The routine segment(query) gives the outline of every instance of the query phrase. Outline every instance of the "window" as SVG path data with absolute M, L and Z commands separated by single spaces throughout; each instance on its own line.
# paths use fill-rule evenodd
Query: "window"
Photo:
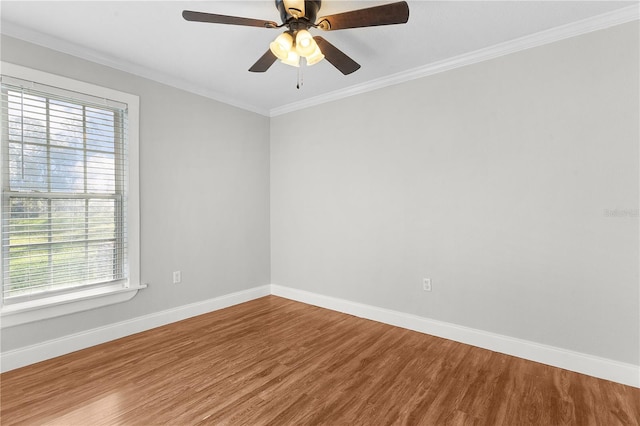
M 137 120 L 137 97 L 119 92 L 11 65 L 12 75 L 6 72 L 7 64 L 3 64 L 1 101 L 2 139 L 2 292 L 3 315 L 20 309 L 47 306 L 138 288 L 137 122 L 132 133 L 131 115 Z M 25 79 L 21 74 L 30 74 L 48 81 Z
M 124 129 L 126 116 L 124 107 L 109 107 L 49 94 L 38 90 L 3 84 L 2 89 L 3 117 L 5 125 L 5 175 L 3 191 L 4 203 L 3 219 L 4 301 L 8 303 L 64 290 L 127 279 L 125 189 L 126 165 Z

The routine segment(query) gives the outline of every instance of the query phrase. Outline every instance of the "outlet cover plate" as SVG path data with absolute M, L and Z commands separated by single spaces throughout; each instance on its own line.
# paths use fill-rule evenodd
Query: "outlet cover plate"
M 429 278 L 423 278 L 423 290 L 426 291 L 430 291 L 432 290 L 431 279 Z

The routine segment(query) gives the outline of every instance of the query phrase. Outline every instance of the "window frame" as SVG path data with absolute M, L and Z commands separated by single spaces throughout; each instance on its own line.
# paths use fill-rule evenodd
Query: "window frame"
M 89 288 L 78 288 L 77 290 L 26 301 L 5 304 L 0 296 L 0 327 L 3 328 L 96 308 L 129 300 L 135 296 L 138 290 L 147 287 L 140 282 L 140 227 L 139 204 L 139 97 L 135 95 L 10 63 L 0 62 L 0 70 L 2 75 L 92 96 L 116 101 L 127 104 L 128 122 L 127 134 L 128 166 L 127 223 L 127 229 L 129 277 L 124 283 L 111 283 Z M 0 276 L 4 276 L 4 260 L 0 265 Z M 0 177 L 0 187 L 5 176 L 3 172 Z M 0 212 L 4 200 L 0 196 Z M 0 152 L 0 161 L 5 161 L 1 158 L 5 152 Z

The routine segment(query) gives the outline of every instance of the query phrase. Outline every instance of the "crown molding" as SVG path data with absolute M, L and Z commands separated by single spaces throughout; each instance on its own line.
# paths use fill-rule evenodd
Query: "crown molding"
M 324 94 L 319 96 L 273 108 L 269 110 L 253 105 L 246 104 L 235 99 L 176 77 L 109 55 L 96 52 L 92 50 L 3 20 L 0 32 L 6 35 L 135 75 L 221 102 L 242 109 L 266 116 L 272 117 L 382 88 L 488 60 L 520 51 L 640 19 L 640 2 L 633 5 L 540 32 L 429 64 Z
M 630 6 L 536 33 L 481 49 L 384 77 L 318 96 L 271 109 L 269 116 L 273 117 L 306 108 L 379 89 L 389 86 L 417 79 L 461 67 L 489 60 L 510 54 L 599 30 L 630 22 L 640 18 L 640 2 Z
M 268 110 L 244 103 L 232 98 L 194 84 L 180 78 L 145 67 L 117 57 L 97 52 L 91 49 L 51 36 L 24 27 L 8 21 L 3 21 L 0 30 L 2 34 L 38 45 L 112 68 L 192 93 L 265 116 L 270 115 Z

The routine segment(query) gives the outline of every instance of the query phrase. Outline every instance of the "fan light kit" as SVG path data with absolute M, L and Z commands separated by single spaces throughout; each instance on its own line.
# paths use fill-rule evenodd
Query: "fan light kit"
M 340 13 L 315 19 L 321 6 L 321 0 L 275 0 L 275 4 L 280 14 L 282 24 L 270 21 L 184 10 L 182 15 L 185 20 L 190 21 L 270 28 L 288 27 L 286 31 L 276 37 L 265 54 L 248 70 L 252 72 L 266 72 L 278 58 L 284 64 L 299 67 L 303 58 L 306 65 L 313 65 L 325 59 L 346 76 L 360 69 L 360 65 L 340 50 L 320 36 L 312 36 L 309 30 L 317 28 L 326 31 L 407 23 L 409 16 L 409 8 L 405 1 Z
M 304 57 L 307 65 L 313 65 L 325 58 L 316 42 L 308 31 L 303 29 L 298 31 L 293 34 L 287 31 L 278 36 L 270 45 L 270 51 L 285 64 L 298 67 L 300 63 L 300 57 Z

